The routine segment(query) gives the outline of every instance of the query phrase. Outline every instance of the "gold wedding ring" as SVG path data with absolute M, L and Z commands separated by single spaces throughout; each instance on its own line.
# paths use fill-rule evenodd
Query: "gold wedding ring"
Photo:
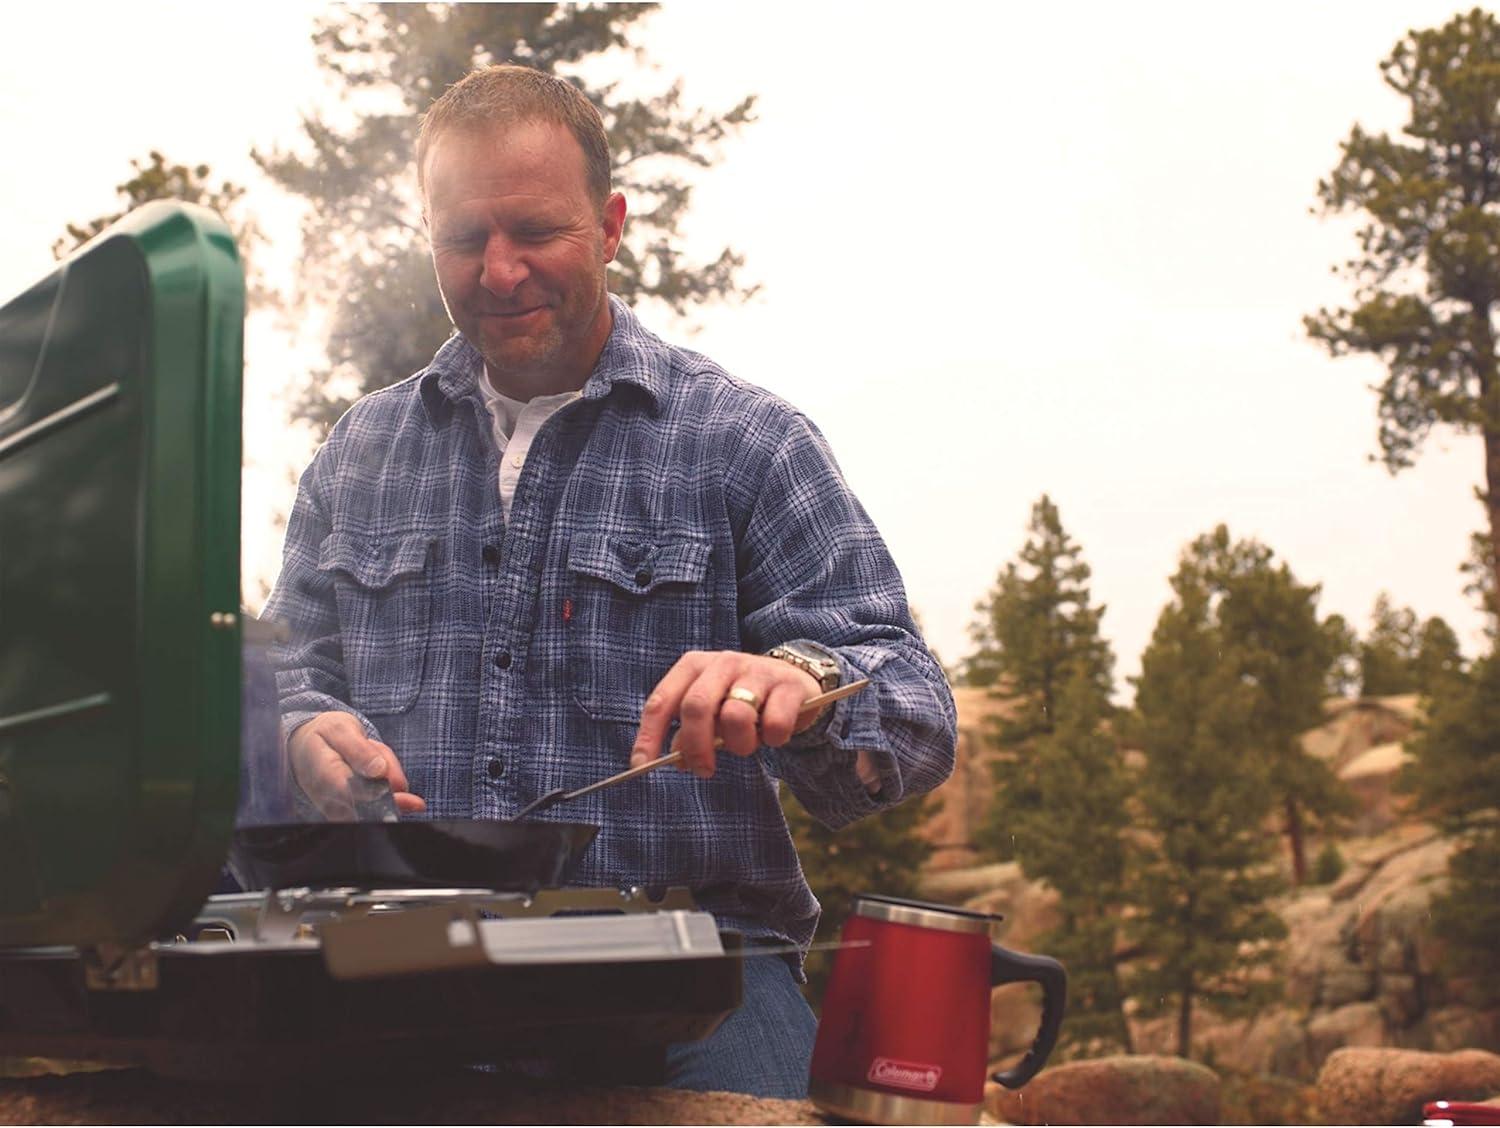
M 761 710 L 763 703 L 761 696 L 752 690 L 742 686 L 735 686 L 728 691 L 727 698 L 742 702 L 750 706 L 758 714 Z

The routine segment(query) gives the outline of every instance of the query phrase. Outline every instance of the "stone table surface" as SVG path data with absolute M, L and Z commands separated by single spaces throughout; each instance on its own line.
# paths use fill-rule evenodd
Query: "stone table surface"
M 696 1093 L 648 1088 L 590 1088 L 551 1086 L 528 1080 L 463 1072 L 354 1080 L 340 1078 L 318 1083 L 264 1083 L 250 1086 L 168 1080 L 134 1069 L 0 1078 L 0 1124 L 298 1124 L 339 1123 L 398 1124 L 594 1124 L 817 1125 L 826 1123 L 807 1101 L 768 1100 L 730 1093 Z

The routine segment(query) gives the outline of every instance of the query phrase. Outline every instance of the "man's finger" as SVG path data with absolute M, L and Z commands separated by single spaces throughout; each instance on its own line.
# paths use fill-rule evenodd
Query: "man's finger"
M 800 710 L 808 698 L 816 694 L 819 687 L 810 675 L 804 675 L 804 681 L 794 680 L 779 682 L 768 695 L 761 717 L 761 740 L 767 747 L 782 747 L 791 738 L 801 717 Z M 810 684 L 813 692 L 807 692 Z
M 658 683 L 646 700 L 631 757 L 631 766 L 638 766 L 660 757 L 671 722 L 678 716 L 678 709 L 683 693 L 696 677 L 703 664 L 705 656 L 696 652 L 689 652 L 679 659 Z
M 735 755 L 743 757 L 753 755 L 762 743 L 760 728 L 763 709 L 767 707 L 775 688 L 768 679 L 746 672 L 735 678 L 727 690 L 719 711 L 718 728 L 726 749 Z
M 342 725 L 323 735 L 327 742 L 352 770 L 367 779 L 387 778 L 393 791 L 409 791 L 409 782 L 395 753 L 385 744 L 366 737 L 356 721 L 352 726 Z
M 719 732 L 720 711 L 730 688 L 743 676 L 742 656 L 727 652 L 718 656 L 717 660 L 707 663 L 684 693 L 678 710 L 681 723 L 673 747 L 683 752 L 685 766 L 701 779 L 711 778 L 716 768 L 717 756 L 715 742 Z
M 425 811 L 427 807 L 426 801 L 419 796 L 406 791 L 398 791 L 393 794 L 399 812 L 403 814 L 410 814 Z
M 381 742 L 367 741 L 368 746 L 378 753 L 372 756 L 362 773 L 368 778 L 379 778 L 383 775 L 389 782 L 393 792 L 404 792 L 409 790 L 409 782 L 397 757 L 389 747 Z

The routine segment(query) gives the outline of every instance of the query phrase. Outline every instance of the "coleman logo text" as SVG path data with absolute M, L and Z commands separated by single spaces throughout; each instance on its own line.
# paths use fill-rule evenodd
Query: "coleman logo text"
M 900 1061 L 878 1056 L 872 1063 L 867 1075 L 868 1080 L 875 1083 L 930 1093 L 936 1088 L 942 1073 L 940 1066 Z

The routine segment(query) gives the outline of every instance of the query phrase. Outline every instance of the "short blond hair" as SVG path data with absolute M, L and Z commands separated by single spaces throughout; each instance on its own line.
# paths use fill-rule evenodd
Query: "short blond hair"
M 611 161 L 606 134 L 598 110 L 575 85 L 530 67 L 503 63 L 476 69 L 448 88 L 423 115 L 416 143 L 419 188 L 425 201 L 425 161 L 435 141 L 443 132 L 456 128 L 473 129 L 535 121 L 549 122 L 568 128 L 584 153 L 586 184 L 597 205 L 602 206 L 611 193 Z

